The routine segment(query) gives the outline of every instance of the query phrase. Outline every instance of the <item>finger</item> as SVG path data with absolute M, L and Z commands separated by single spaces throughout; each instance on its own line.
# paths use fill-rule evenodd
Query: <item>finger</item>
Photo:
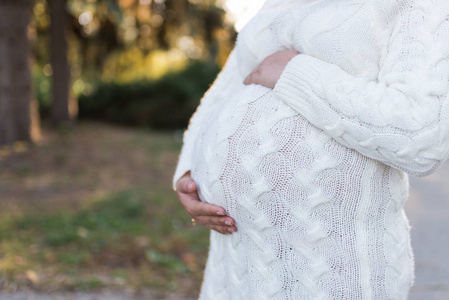
M 231 226 L 234 226 L 234 220 L 230 217 L 207 216 L 206 216 L 199 216 L 195 218 L 196 222 L 204 226 L 209 225 Z
M 226 216 L 226 212 L 224 208 L 219 206 L 204 202 L 198 200 L 197 202 L 192 202 L 188 203 L 192 206 L 190 206 L 192 214 L 196 216 L 194 217 L 201 216 Z
M 245 79 L 243 83 L 247 85 L 250 84 L 251 80 L 251 77 L 252 73 L 248 75 Z
M 195 182 L 188 177 L 184 178 L 182 178 L 178 181 L 178 185 L 177 190 L 178 191 L 181 193 L 192 193 L 196 191 L 197 189 Z
M 245 79 L 244 83 L 248 85 L 253 83 L 257 83 L 255 81 L 254 73 L 252 73 Z
M 195 218 L 202 215 L 217 216 L 225 216 L 226 212 L 224 208 L 206 202 L 202 202 L 199 198 L 198 194 L 196 191 L 190 194 L 178 192 L 178 198 L 181 203 L 189 215 Z
M 224 234 L 228 235 L 233 233 L 237 231 L 236 228 L 231 228 L 227 226 L 222 226 L 212 225 L 207 227 L 218 232 L 222 234 Z
M 205 202 L 200 201 L 193 204 L 192 211 L 196 216 L 225 216 L 226 212 L 224 208 Z
M 260 67 L 261 67 L 260 65 L 250 73 L 246 78 L 244 82 L 245 84 L 258 83 L 257 81 L 259 77 L 261 72 Z

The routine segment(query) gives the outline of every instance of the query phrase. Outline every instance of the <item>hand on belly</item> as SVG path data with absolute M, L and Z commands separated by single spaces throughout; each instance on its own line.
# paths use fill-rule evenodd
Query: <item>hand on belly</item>
M 244 81 L 244 84 L 248 85 L 253 83 L 262 85 L 270 88 L 274 88 L 283 71 L 285 67 L 292 58 L 299 54 L 296 50 L 286 50 L 282 51 L 278 51 L 272 54 L 265 58 L 259 66 L 248 75 Z

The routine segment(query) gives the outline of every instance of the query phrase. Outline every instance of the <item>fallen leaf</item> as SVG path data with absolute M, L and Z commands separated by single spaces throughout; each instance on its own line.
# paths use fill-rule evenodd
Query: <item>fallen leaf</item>
M 27 270 L 25 274 L 26 276 L 33 284 L 37 284 L 39 281 L 39 277 L 37 273 L 33 270 Z

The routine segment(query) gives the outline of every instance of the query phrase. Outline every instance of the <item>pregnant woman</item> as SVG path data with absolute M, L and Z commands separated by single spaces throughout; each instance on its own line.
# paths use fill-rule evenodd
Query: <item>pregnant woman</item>
M 181 202 L 197 223 L 211 228 L 210 247 L 200 298 L 209 300 L 232 299 L 297 299 L 301 300 L 334 299 L 406 299 L 413 280 L 413 262 L 408 222 L 403 209 L 408 193 L 408 174 L 422 176 L 432 173 L 447 157 L 449 153 L 449 0 L 267 0 L 259 12 L 238 35 L 236 45 L 222 71 L 203 99 L 184 136 L 184 144 L 174 178 L 174 184 Z

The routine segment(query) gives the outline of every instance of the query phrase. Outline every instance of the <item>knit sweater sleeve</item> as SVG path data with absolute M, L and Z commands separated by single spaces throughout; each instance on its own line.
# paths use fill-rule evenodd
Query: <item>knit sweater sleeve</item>
M 223 98 L 223 91 L 232 89 L 232 85 L 236 83 L 237 76 L 235 76 L 237 67 L 236 49 L 234 48 L 229 55 L 227 60 L 223 68 L 211 86 L 202 98 L 199 105 L 189 121 L 189 125 L 183 136 L 183 144 L 176 169 L 173 179 L 173 189 L 176 190 L 176 182 L 187 172 L 191 169 L 192 157 L 194 149 L 194 143 L 205 117 L 209 114 L 212 106 Z
M 274 89 L 278 97 L 299 112 L 313 124 L 324 131 L 341 144 L 353 149 L 366 156 L 372 158 L 416 176 L 423 176 L 434 171 L 438 165 L 449 156 L 449 0 L 426 0 L 408 4 L 406 8 L 402 9 L 389 41 L 388 51 L 381 63 L 377 79 L 373 80 L 352 75 L 338 66 L 304 54 L 297 55 L 286 66 Z

